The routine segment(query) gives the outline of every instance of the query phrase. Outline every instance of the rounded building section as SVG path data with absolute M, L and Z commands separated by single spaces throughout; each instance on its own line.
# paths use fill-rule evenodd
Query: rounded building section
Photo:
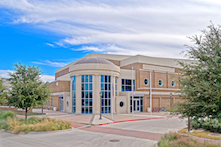
M 91 57 L 93 58 L 84 58 L 74 63 L 70 66 L 69 71 L 71 79 L 71 86 L 70 84 L 71 91 L 70 100 L 72 104 L 72 107 L 68 111 L 77 114 L 99 114 L 100 112 L 100 101 L 102 105 L 101 108 L 102 113 L 110 113 L 111 111 L 111 107 L 114 111 L 114 99 L 110 98 L 115 96 L 115 92 L 116 87 L 115 86 L 120 74 L 120 67 L 114 64 L 110 61 L 105 59 L 96 57 Z M 112 108 L 111 104 L 113 104 Z

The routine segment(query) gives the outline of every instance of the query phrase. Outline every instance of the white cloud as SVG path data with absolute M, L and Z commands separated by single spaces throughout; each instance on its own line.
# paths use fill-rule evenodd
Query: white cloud
M 99 52 L 121 54 L 139 54 L 166 57 L 183 57 L 183 55 L 178 54 L 184 49 L 183 45 L 191 42 L 185 37 L 197 34 L 199 29 L 203 29 L 210 24 L 210 19 L 216 24 L 221 24 L 221 2 L 217 0 L 188 0 L 184 1 L 170 0 L 158 0 L 156 1 L 152 0 L 122 1 L 114 0 L 110 1 L 106 0 L 103 1 L 99 0 L 83 0 L 79 1 L 61 0 L 60 1 L 54 0 L 47 1 L 37 0 L 0 0 L 0 7 L 15 11 L 17 15 L 11 17 L 14 18 L 14 23 L 25 23 L 36 26 L 41 29 L 65 36 L 65 38 L 56 42 L 57 45 L 60 45 L 65 47 L 76 48 L 75 46 L 81 45 L 84 47 L 74 50 L 79 50 Z M 46 44 L 53 47 L 53 44 L 48 43 Z
M 8 72 L 9 73 L 13 73 L 13 71 L 11 70 L 1 70 L 0 68 L 0 78 L 9 78 Z
M 40 77 L 42 81 L 47 82 L 51 82 L 55 80 L 55 76 L 47 75 L 41 75 L 41 77 Z M 0 78 L 10 78 L 8 74 L 9 73 L 13 73 L 13 70 L 0 70 Z
M 52 47 L 55 47 L 54 44 L 48 43 L 45 44 Z
M 66 65 L 67 65 L 67 63 L 61 62 L 53 62 L 49 60 L 44 60 L 42 61 L 32 61 L 32 63 L 40 65 L 46 65 L 54 67 L 62 67 Z
M 46 82 L 50 82 L 55 81 L 55 76 L 47 75 L 42 75 L 41 77 L 42 81 Z

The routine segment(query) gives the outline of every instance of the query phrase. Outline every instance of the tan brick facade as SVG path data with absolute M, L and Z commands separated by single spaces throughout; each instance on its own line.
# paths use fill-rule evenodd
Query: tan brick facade
M 52 93 L 65 92 L 70 92 L 70 81 L 54 81 L 56 82 L 51 82 L 50 84 L 50 88 Z

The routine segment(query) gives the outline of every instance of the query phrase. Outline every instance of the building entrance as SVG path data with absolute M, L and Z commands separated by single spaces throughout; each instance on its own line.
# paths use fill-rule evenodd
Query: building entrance
M 60 98 L 60 111 L 63 112 L 63 98 Z
M 140 112 L 140 99 L 135 99 L 134 102 L 134 112 Z
M 132 112 L 132 108 L 133 108 L 133 112 L 143 112 L 143 96 L 134 96 L 133 100 L 134 102 L 133 104 L 132 101 L 132 95 L 130 98 L 130 112 Z

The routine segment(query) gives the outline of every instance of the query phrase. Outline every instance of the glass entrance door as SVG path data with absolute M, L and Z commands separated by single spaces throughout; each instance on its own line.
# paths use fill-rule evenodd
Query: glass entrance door
M 140 99 L 135 99 L 134 102 L 134 112 L 140 112 Z
M 60 111 L 63 112 L 63 98 L 60 98 Z
M 133 103 L 132 102 L 132 95 L 130 98 L 130 111 L 131 113 L 133 109 L 133 112 L 143 112 L 143 96 L 134 96 Z

